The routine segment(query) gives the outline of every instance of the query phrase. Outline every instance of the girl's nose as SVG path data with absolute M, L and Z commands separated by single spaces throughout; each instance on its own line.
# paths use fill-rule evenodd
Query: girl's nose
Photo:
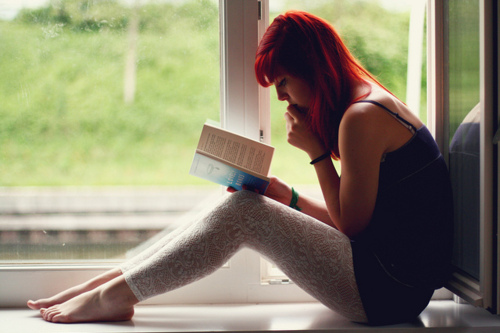
M 287 93 L 280 91 L 278 88 L 277 90 L 277 97 L 279 101 L 286 101 L 288 98 L 288 94 L 285 94 Z

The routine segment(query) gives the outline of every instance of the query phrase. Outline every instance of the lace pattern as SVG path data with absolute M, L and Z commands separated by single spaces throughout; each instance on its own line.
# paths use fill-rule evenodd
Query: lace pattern
M 356 284 L 352 260 L 350 241 L 345 235 L 321 222 L 263 196 L 247 191 L 241 191 L 230 195 L 210 212 L 201 218 L 181 227 L 126 263 L 121 268 L 127 282 L 139 301 L 183 286 L 209 275 L 220 267 L 243 246 L 256 250 L 275 264 L 300 287 L 331 309 L 351 320 L 361 322 L 367 321 Z

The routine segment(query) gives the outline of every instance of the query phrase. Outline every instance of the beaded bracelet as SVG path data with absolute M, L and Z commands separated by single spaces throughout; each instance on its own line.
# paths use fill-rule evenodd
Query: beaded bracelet
M 330 153 L 326 153 L 322 155 L 315 159 L 310 162 L 311 165 L 313 165 L 327 158 L 332 154 Z
M 301 211 L 302 209 L 298 206 L 297 205 L 297 201 L 298 203 L 299 196 L 298 191 L 297 193 L 293 187 L 292 188 L 292 197 L 291 202 L 289 206 L 292 208 L 298 210 L 296 211 Z

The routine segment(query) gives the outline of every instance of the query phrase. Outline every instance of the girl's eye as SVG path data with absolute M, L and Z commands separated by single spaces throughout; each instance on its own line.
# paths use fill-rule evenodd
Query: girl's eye
M 279 82 L 278 87 L 281 87 L 285 85 L 286 83 L 286 79 L 284 78 Z

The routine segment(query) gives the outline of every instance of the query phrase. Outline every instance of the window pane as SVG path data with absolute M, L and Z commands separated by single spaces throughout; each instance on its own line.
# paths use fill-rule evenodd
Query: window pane
M 448 47 L 449 61 L 449 76 L 450 158 L 449 165 L 454 194 L 455 220 L 454 264 L 459 268 L 479 280 L 479 214 L 480 198 L 479 194 L 480 174 L 479 116 L 479 44 L 479 1 L 472 0 L 446 1 L 449 29 L 449 43 Z
M 20 2 L 12 0 L 3 3 L 0 15 L 0 130 L 0 179 L 2 205 L 0 209 L 0 260 L 107 259 L 123 256 L 124 251 L 157 233 L 171 220 L 172 213 L 179 215 L 189 203 L 198 202 L 204 190 L 189 191 L 186 185 L 208 185 L 203 181 L 188 175 L 190 165 L 202 125 L 207 118 L 219 121 L 219 59 L 218 0 L 154 1 L 83 1 L 77 0 Z

